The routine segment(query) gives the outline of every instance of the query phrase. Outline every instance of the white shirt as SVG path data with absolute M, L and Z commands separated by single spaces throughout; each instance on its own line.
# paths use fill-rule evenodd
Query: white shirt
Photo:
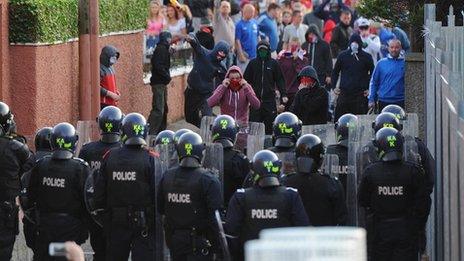
M 297 37 L 299 38 L 300 42 L 300 43 L 304 43 L 306 41 L 305 36 L 306 33 L 308 29 L 308 26 L 304 24 L 300 24 L 297 29 L 293 23 L 288 25 L 284 28 L 283 41 L 284 43 L 288 43 L 292 38 Z
M 182 18 L 178 20 L 176 24 L 168 24 L 168 29 L 171 33 L 174 36 L 178 35 L 182 35 L 182 29 L 186 28 L 186 23 L 185 18 Z
M 380 50 L 381 46 L 380 38 L 376 35 L 372 34 L 368 35 L 370 36 L 365 37 L 361 37 L 363 42 L 367 44 L 367 48 L 363 48 L 363 50 L 371 55 L 373 59 L 374 65 L 376 65 L 378 61 L 379 58 L 381 58 Z

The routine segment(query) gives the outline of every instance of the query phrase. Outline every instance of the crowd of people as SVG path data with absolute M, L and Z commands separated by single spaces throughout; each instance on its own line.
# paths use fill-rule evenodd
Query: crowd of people
M 334 122 L 344 113 L 365 114 L 369 111 L 379 111 L 390 103 L 404 107 L 404 57 L 411 47 L 407 35 L 403 30 L 387 21 L 375 21 L 360 17 L 356 10 L 357 1 L 302 1 L 298 0 L 280 1 L 223 1 L 217 0 L 179 3 L 175 1 L 170 2 L 163 8 L 161 2 L 151 1 L 151 17 L 148 21 L 147 35 L 156 35 L 159 42 L 162 28 L 169 29 L 171 44 L 180 41 L 188 42 L 192 46 L 194 63 L 185 92 L 185 113 L 187 122 L 199 127 L 202 116 L 212 116 L 211 106 L 221 105 L 221 113 L 231 115 L 242 126 L 247 124 L 240 119 L 266 123 L 266 134 L 271 134 L 272 121 L 279 112 L 290 111 L 298 115 L 305 124 L 323 124 L 329 121 Z M 153 34 L 152 30 L 163 9 L 168 17 L 171 12 L 190 9 L 193 14 L 202 14 L 199 19 L 201 26 L 182 31 L 181 38 L 176 30 L 157 25 L 157 34 Z M 165 80 L 169 74 L 169 63 L 159 61 L 158 56 L 162 50 L 163 57 L 169 56 L 169 51 L 161 46 L 159 51 L 152 57 L 152 86 L 158 84 L 160 72 Z M 307 65 L 316 70 L 308 91 L 300 82 L 299 73 Z M 235 103 L 244 95 L 239 95 L 242 85 L 252 86 L 246 100 L 257 98 L 261 104 Z M 150 123 L 154 126 L 161 126 L 156 122 L 163 118 L 165 104 L 153 106 L 152 113 L 159 113 L 156 118 L 150 116 Z M 231 68 L 244 80 L 239 84 L 228 85 Z M 150 134 L 156 134 L 164 128 L 153 128 Z M 163 94 L 158 92 L 153 92 L 154 96 Z M 230 88 L 217 88 L 222 85 Z M 214 102 L 207 101 L 213 97 Z
M 329 0 L 319 1 L 298 0 L 272 1 L 225 0 L 155 1 L 150 2 L 147 24 L 147 46 L 153 49 L 151 83 L 153 95 L 152 109 L 148 119 L 138 113 L 125 114 L 117 107 L 121 94 L 116 85 L 114 67 L 120 55 L 115 46 L 104 46 L 100 57 L 101 93 L 101 111 L 97 120 L 101 135 L 100 139 L 84 145 L 76 156 L 78 133 L 70 123 L 62 123 L 40 129 L 35 138 L 35 152 L 30 151 L 23 137 L 17 133 L 13 115 L 7 104 L 0 102 L 0 218 L 0 261 L 10 259 L 17 232 L 19 205 L 24 215 L 23 221 L 26 244 L 34 251 L 34 260 L 60 260 L 49 255 L 49 243 L 71 241 L 79 245 L 89 238 L 97 260 L 163 260 L 168 251 L 172 260 L 231 260 L 244 260 L 244 242 L 258 238 L 261 229 L 297 226 L 362 226 L 367 229 L 369 260 L 414 260 L 425 251 L 425 226 L 430 210 L 435 168 L 432 157 L 422 141 L 412 136 L 417 155 L 407 149 L 411 142 L 402 127 L 408 120 L 404 108 L 404 56 L 411 46 L 404 31 L 388 23 L 365 19 L 356 12 L 356 1 Z M 212 143 L 221 145 L 223 156 L 205 153 L 206 146 L 201 137 L 190 129 L 167 130 L 167 89 L 171 80 L 170 67 L 172 44 L 183 40 L 191 45 L 194 64 L 188 76 L 184 104 L 186 121 L 199 127 L 203 116 L 213 116 L 213 108 L 219 106 L 221 111 L 210 127 Z M 236 146 L 238 132 L 252 123 L 264 123 L 264 134 L 272 136 L 271 146 L 263 147 L 249 160 L 245 155 L 252 139 L 248 139 L 245 148 Z M 356 149 L 356 168 L 349 166 L 349 133 L 373 128 L 369 142 Z M 302 133 L 304 125 L 327 125 L 335 123 L 335 140 L 331 142 L 315 135 Z M 322 165 L 329 154 L 339 158 L 336 175 Z M 205 158 L 218 157 L 207 161 L 222 161 L 223 169 L 213 172 L 205 167 Z M 367 113 L 378 113 L 372 125 L 363 126 L 359 116 Z M 149 134 L 156 136 L 152 144 L 147 142 Z M 222 219 L 227 237 L 221 229 Z

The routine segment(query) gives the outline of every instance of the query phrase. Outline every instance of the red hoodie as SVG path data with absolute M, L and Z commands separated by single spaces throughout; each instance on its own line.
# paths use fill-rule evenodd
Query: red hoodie
M 246 83 L 241 89 L 237 91 L 233 91 L 227 87 L 222 84 L 218 86 L 212 95 L 207 101 L 209 106 L 212 107 L 220 105 L 221 110 L 221 114 L 225 114 L 230 116 L 234 118 L 239 124 L 248 122 L 249 112 L 249 106 L 256 110 L 260 108 L 260 102 L 252 88 L 250 84 Z M 243 74 L 238 66 L 231 66 L 226 74 L 226 78 L 228 78 L 231 71 L 237 71 L 243 79 Z

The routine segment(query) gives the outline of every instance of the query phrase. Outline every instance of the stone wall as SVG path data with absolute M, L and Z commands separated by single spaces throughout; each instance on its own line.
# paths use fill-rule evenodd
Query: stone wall
M 78 66 L 79 62 L 78 41 L 49 45 L 13 45 L 9 46 L 8 66 L 10 71 L 8 89 L 3 91 L 5 99 L 11 106 L 15 114 L 19 132 L 27 136 L 33 135 L 36 130 L 44 126 L 52 126 L 65 120 L 75 125 L 79 118 L 79 77 Z M 100 49 L 107 44 L 115 46 L 121 53 L 120 59 L 115 66 L 117 84 L 122 94 L 119 106 L 125 113 L 138 112 L 148 117 L 151 108 L 152 94 L 150 85 L 144 83 L 143 76 L 142 53 L 143 37 L 141 32 L 100 37 Z M 183 118 L 183 93 L 186 83 L 186 75 L 181 74 L 173 78 L 168 90 L 168 102 L 169 108 L 168 121 L 173 122 Z
M 425 136 L 425 117 L 425 101 L 424 60 L 424 53 L 412 53 L 407 55 L 406 60 L 406 68 L 405 83 L 406 111 L 409 113 L 417 113 L 419 118 L 419 137 L 424 138 Z

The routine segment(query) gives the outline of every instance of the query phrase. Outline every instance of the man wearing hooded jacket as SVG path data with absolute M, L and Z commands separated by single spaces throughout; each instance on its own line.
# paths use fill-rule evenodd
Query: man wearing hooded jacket
M 193 67 L 187 79 L 188 86 L 185 91 L 185 103 L 184 110 L 186 121 L 200 128 L 201 118 L 203 116 L 208 116 L 212 115 L 212 111 L 207 103 L 207 99 L 210 97 L 214 90 L 215 82 L 221 83 L 227 71 L 227 70 L 222 62 L 227 56 L 230 49 L 230 45 L 224 41 L 219 41 L 211 51 L 200 45 L 198 40 L 194 34 L 190 34 L 186 39 L 191 45 L 194 53 L 194 62 Z
M 306 42 L 302 44 L 302 49 L 306 51 L 306 57 L 308 58 L 309 64 L 316 70 L 319 81 L 322 86 L 330 85 L 331 75 L 333 66 L 331 50 L 329 44 L 322 39 L 320 32 L 317 26 L 311 23 L 305 35 Z
M 363 43 L 361 38 L 358 34 L 354 34 L 350 37 L 349 48 L 341 52 L 338 56 L 332 74 L 332 83 L 335 93 L 338 97 L 335 114 L 335 121 L 337 121 L 340 116 L 347 113 L 358 114 L 363 114 L 367 113 L 368 107 L 367 97 L 369 93 L 369 83 L 374 67 L 373 60 L 371 55 L 362 50 Z M 335 90 L 335 85 L 338 80 L 340 76 L 340 87 Z
M 170 52 L 169 48 L 171 43 L 172 36 L 170 32 L 166 31 L 160 33 L 159 38 L 159 42 L 156 47 L 151 59 L 152 69 L 152 75 L 150 80 L 152 88 L 153 97 L 152 102 L 152 109 L 149 116 L 148 121 L 150 124 L 150 134 L 156 134 L 166 129 L 167 121 L 167 114 L 168 110 L 166 97 L 167 93 L 167 85 L 171 82 L 170 69 Z
M 108 45 L 102 49 L 100 56 L 100 83 L 101 109 L 102 109 L 108 106 L 117 106 L 117 102 L 119 101 L 121 95 L 116 85 L 115 72 L 113 66 L 117 61 L 120 56 L 119 52 L 114 46 Z
M 300 72 L 297 78 L 299 85 L 299 90 L 296 95 L 290 108 L 290 112 L 294 113 L 303 123 L 305 125 L 326 124 L 328 120 L 328 92 L 323 88 L 320 85 L 316 72 L 312 66 L 305 66 Z
M 285 81 L 282 72 L 278 63 L 275 59 L 271 58 L 271 51 L 269 41 L 263 40 L 258 43 L 257 49 L 258 51 L 258 56 L 250 61 L 244 73 L 244 78 L 253 88 L 253 89 L 261 103 L 261 107 L 257 110 L 250 109 L 250 121 L 257 122 L 263 122 L 265 125 L 266 134 L 268 135 L 272 134 L 272 124 L 277 112 L 276 96 L 275 87 L 280 91 L 281 101 L 285 105 L 288 101 L 285 86 Z

